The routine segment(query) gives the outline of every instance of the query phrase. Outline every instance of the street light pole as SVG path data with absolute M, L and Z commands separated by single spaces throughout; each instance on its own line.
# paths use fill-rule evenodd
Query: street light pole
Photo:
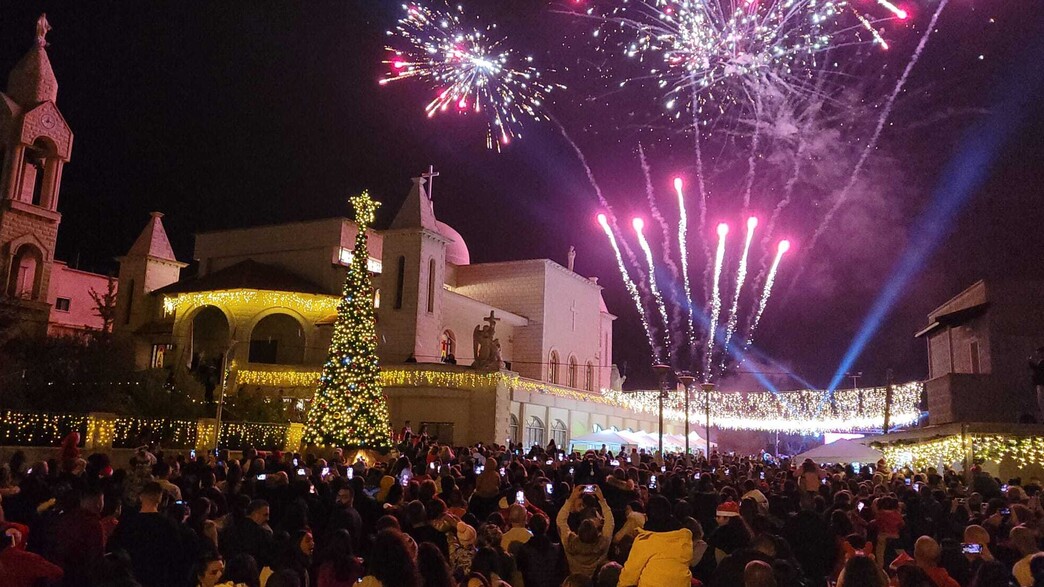
M 705 421 L 706 449 L 705 458 L 709 460 L 711 452 L 711 447 L 709 434 L 710 424 L 710 393 L 715 389 L 716 384 L 709 382 L 701 383 L 701 387 L 705 393 L 705 409 L 706 423 Z
M 664 401 L 666 393 L 666 379 L 671 370 L 670 365 L 660 364 L 654 364 L 652 368 L 654 372 L 658 377 L 659 381 L 659 423 L 658 427 L 659 437 L 659 450 L 660 458 L 663 458 L 663 423 Z
M 223 404 L 225 396 L 228 377 L 229 356 L 233 350 L 240 342 L 232 339 L 223 356 L 222 365 L 222 376 L 220 392 L 215 416 L 216 422 L 216 427 L 213 450 L 217 451 L 219 447 L 220 435 L 223 412 Z
M 682 384 L 684 390 L 685 432 L 685 450 L 686 458 L 689 459 L 690 449 L 690 443 L 689 434 L 690 430 L 689 413 L 689 405 L 690 387 L 695 379 L 693 375 L 685 370 L 676 375 L 677 380 Z

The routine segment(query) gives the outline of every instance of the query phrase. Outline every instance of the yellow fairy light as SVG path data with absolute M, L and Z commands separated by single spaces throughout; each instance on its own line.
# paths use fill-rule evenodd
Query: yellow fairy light
M 330 295 L 245 289 L 183 293 L 164 297 L 163 301 L 165 314 L 170 314 L 186 309 L 209 305 L 222 306 L 249 306 L 261 309 L 273 307 L 289 308 L 305 314 L 321 315 L 325 316 L 336 312 L 339 297 Z

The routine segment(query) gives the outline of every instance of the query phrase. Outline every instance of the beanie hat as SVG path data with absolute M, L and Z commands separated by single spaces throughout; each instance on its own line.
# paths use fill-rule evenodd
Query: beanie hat
M 457 536 L 462 546 L 469 547 L 474 546 L 477 540 L 477 533 L 475 529 L 469 525 L 463 522 L 457 522 Z
M 717 507 L 716 516 L 721 517 L 736 517 L 740 515 L 739 511 L 739 507 L 737 503 L 733 501 L 728 501 L 721 504 Z

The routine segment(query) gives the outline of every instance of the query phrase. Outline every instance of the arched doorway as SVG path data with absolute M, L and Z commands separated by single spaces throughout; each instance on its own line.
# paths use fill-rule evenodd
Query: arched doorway
M 26 299 L 40 299 L 40 285 L 42 278 L 43 255 L 36 246 L 27 243 L 21 245 L 14 254 L 7 286 L 7 294 L 11 297 Z
M 250 337 L 248 361 L 252 363 L 293 365 L 304 364 L 306 341 L 304 332 L 298 320 L 291 315 L 280 313 L 275 313 L 264 317 L 253 327 Z

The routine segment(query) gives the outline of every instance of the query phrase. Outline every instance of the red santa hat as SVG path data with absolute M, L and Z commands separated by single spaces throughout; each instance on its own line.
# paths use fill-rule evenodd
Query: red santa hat
M 739 505 L 733 501 L 728 501 L 721 504 L 717 507 L 716 516 L 721 517 L 732 517 L 739 516 Z

